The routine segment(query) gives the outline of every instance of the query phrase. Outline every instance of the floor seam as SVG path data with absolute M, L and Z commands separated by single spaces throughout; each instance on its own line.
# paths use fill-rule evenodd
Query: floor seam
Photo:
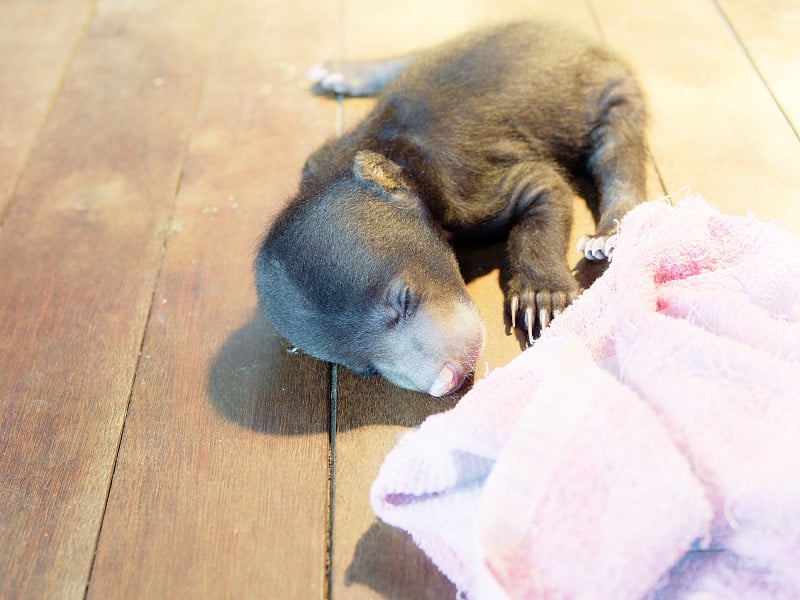
M 84 591 L 84 599 L 88 597 L 94 572 L 95 564 L 117 468 L 122 446 L 124 441 L 128 415 L 140 372 L 141 362 L 146 342 L 160 280 L 172 232 L 179 194 L 182 186 L 186 161 L 205 88 L 205 84 L 209 69 L 209 61 L 206 61 L 206 67 L 202 76 L 191 112 L 191 119 L 186 131 L 186 138 L 183 145 L 181 159 L 172 196 L 172 201 L 163 231 L 163 238 L 157 266 L 152 283 L 149 305 L 139 339 L 139 344 L 130 387 L 112 467 L 106 490 L 106 495 L 101 516 Z M 217 27 L 219 15 L 219 0 L 216 1 L 214 14 L 212 18 L 213 30 Z M 209 57 L 214 50 L 209 51 Z
M 16 196 L 23 176 L 36 149 L 39 145 L 44 131 L 54 110 L 63 89 L 68 76 L 73 66 L 78 53 L 97 14 L 97 8 L 98 0 L 95 0 L 74 46 L 71 50 L 59 78 L 39 127 L 14 179 L 12 184 L 10 193 L 4 205 L 0 205 L 0 228 L 2 228 Z
M 797 139 L 800 140 L 800 131 L 795 126 L 790 116 L 783 106 L 766 77 L 759 67 L 754 57 L 750 52 L 746 44 L 718 0 L 712 0 L 720 16 L 746 58 L 750 65 L 758 76 L 761 82 L 769 94 L 773 102 L 780 112 Z

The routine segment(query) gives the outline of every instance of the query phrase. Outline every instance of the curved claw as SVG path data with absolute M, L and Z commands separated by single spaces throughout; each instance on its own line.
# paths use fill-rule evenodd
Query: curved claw
M 541 329 L 545 329 L 550 323 L 550 312 L 547 308 L 543 308 L 539 310 L 539 317 L 540 325 Z
M 586 259 L 592 261 L 598 261 L 610 258 L 616 245 L 617 235 L 609 236 L 585 236 L 580 239 L 576 247 L 577 252 L 583 254 Z
M 606 241 L 604 237 L 599 238 L 595 239 L 592 245 L 592 253 L 595 260 L 601 260 L 606 258 L 605 249 L 605 243 Z
M 524 334 L 528 346 L 533 346 L 535 339 L 535 331 L 541 331 L 549 327 L 553 320 L 560 315 L 579 294 L 578 289 L 565 286 L 558 287 L 554 286 L 536 291 L 531 288 L 525 289 L 521 292 L 515 289 L 508 296 L 507 305 L 511 314 L 511 328 L 519 328 Z
M 511 298 L 510 305 L 510 309 L 511 323 L 512 329 L 516 328 L 516 315 L 519 309 L 519 297 L 515 295 Z
M 319 63 L 311 67 L 306 73 L 306 78 L 323 90 L 339 94 L 348 94 L 353 86 L 344 73 L 334 68 L 334 66 L 323 63 Z
M 587 244 L 584 251 L 584 255 L 587 260 L 591 260 L 594 261 L 599 259 L 596 257 L 594 249 L 595 241 L 590 240 Z
M 343 93 L 347 91 L 347 88 L 344 76 L 340 73 L 331 73 L 322 78 L 318 83 L 328 90 L 338 93 Z
M 527 333 L 527 337 L 529 345 L 533 345 L 533 332 L 534 316 L 534 312 L 533 308 L 529 307 L 525 309 L 524 316 L 524 323 Z

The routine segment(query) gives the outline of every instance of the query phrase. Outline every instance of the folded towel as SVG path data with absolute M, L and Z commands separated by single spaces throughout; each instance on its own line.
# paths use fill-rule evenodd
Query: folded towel
M 478 382 L 453 410 L 431 417 L 404 437 L 387 458 L 371 490 L 374 510 L 382 520 L 406 530 L 467 598 L 604 598 L 683 597 L 734 598 L 760 589 L 772 597 L 800 595 L 800 401 L 800 243 L 796 237 L 755 219 L 723 216 L 695 194 L 674 207 L 661 200 L 642 205 L 624 218 L 612 263 L 606 273 L 546 330 L 535 346 Z

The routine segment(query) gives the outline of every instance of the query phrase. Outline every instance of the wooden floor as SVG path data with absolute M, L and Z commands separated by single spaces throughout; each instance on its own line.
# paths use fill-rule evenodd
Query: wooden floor
M 377 522 L 368 505 L 368 489 L 383 458 L 405 429 L 454 404 L 396 389 L 377 378 L 364 379 L 290 352 L 257 315 L 250 266 L 260 232 L 294 190 L 304 158 L 324 139 L 359 119 L 371 101 L 336 101 L 310 95 L 303 73 L 310 64 L 329 57 L 376 58 L 433 43 L 486 21 L 538 16 L 564 21 L 604 39 L 630 59 L 640 74 L 653 109 L 651 197 L 690 186 L 725 211 L 741 215 L 750 210 L 800 233 L 800 2 L 796 0 L 414 0 L 310 0 L 288 3 L 277 0 L 3 0 L 0 14 L 0 598 L 452 598 L 455 591 L 403 534 Z M 505 333 L 496 271 L 488 271 L 469 283 L 490 333 L 478 376 L 518 354 L 518 342 Z M 583 208 L 575 235 L 589 225 Z

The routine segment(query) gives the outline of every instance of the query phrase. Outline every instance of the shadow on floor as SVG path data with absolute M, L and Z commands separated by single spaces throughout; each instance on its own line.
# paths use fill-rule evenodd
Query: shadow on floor
M 264 321 L 258 314 L 254 313 L 253 317 L 241 328 L 233 332 L 220 348 L 209 367 L 207 385 L 212 404 L 219 414 L 237 424 L 266 433 L 292 435 L 327 431 L 329 399 L 329 366 L 306 356 L 291 353 L 288 346 Z
M 290 347 L 255 310 L 252 318 L 243 327 L 232 333 L 219 350 L 209 369 L 207 384 L 212 403 L 218 413 L 231 421 L 260 432 L 282 435 L 298 435 L 329 431 L 332 390 L 332 369 L 337 369 L 338 390 L 337 427 L 339 431 L 367 425 L 384 424 L 408 426 L 418 425 L 428 416 L 453 406 L 471 388 L 467 384 L 458 393 L 443 400 L 433 399 L 427 395 L 396 388 L 378 376 L 359 377 L 340 367 L 335 367 L 299 353 L 293 353 Z M 499 241 L 457 246 L 456 251 L 464 279 L 468 282 L 497 268 L 503 269 L 505 242 Z M 581 285 L 586 288 L 601 274 L 606 264 L 582 261 L 576 266 L 575 275 Z M 506 333 L 515 333 L 522 349 L 527 345 L 520 331 L 510 332 L 510 320 L 506 314 Z
M 411 598 L 423 600 L 428 599 L 454 598 L 456 594 L 455 587 L 431 562 L 425 554 L 414 543 L 409 535 L 403 531 L 376 521 L 363 535 L 357 545 L 351 562 L 345 574 L 345 585 L 350 586 L 356 584 L 364 585 L 375 591 L 388 600 L 404 600 Z
M 332 366 L 300 353 L 292 353 L 288 344 L 256 313 L 243 327 L 232 333 L 222 346 L 209 367 L 207 385 L 212 404 L 217 412 L 228 420 L 253 430 L 276 435 L 298 435 L 327 432 L 330 424 L 331 384 Z M 459 393 L 445 399 L 436 399 L 427 395 L 397 388 L 379 376 L 361 377 L 336 366 L 338 383 L 337 430 L 342 431 L 363 426 L 380 424 L 416 426 L 431 414 L 451 408 L 470 387 L 466 385 Z

